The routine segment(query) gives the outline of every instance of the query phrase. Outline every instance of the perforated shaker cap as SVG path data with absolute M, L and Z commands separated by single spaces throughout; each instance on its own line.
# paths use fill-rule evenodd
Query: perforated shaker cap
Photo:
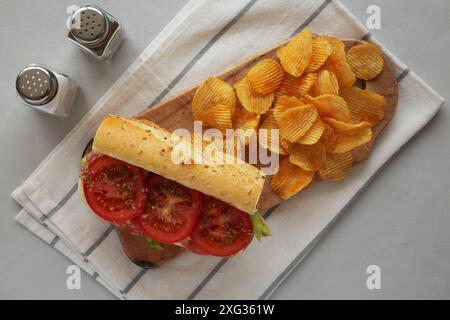
M 49 69 L 42 65 L 32 64 L 22 70 L 18 75 L 16 79 L 16 89 L 20 97 L 26 102 L 32 105 L 39 106 L 46 104 L 54 98 L 58 89 L 58 82 L 55 75 Z
M 86 5 L 75 11 L 71 18 L 70 31 L 75 40 L 86 46 L 90 47 L 95 46 L 103 42 L 107 38 L 110 24 L 107 15 L 100 9 L 90 5 Z

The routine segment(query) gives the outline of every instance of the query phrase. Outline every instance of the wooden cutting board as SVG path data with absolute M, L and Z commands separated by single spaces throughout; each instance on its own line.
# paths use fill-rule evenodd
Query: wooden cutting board
M 169 130 L 180 128 L 185 128 L 192 131 L 194 119 L 192 113 L 191 104 L 197 85 L 168 99 L 154 106 L 135 116 L 135 118 L 150 120 Z M 360 162 L 368 158 L 373 144 L 378 135 L 394 115 L 398 99 L 398 92 L 397 83 L 393 68 L 386 58 L 384 68 L 378 77 L 370 81 L 358 81 L 358 86 L 365 88 L 384 96 L 387 101 L 387 108 L 385 117 L 382 122 L 373 128 L 373 136 L 372 141 L 353 150 L 354 163 Z M 124 251 L 133 262 L 144 268 L 149 268 L 159 264 L 181 253 L 185 250 L 179 246 L 169 245 L 162 251 L 151 248 L 143 236 L 131 234 L 117 229 Z M 260 60 L 267 58 L 277 59 L 276 54 L 277 49 L 288 42 L 287 40 L 246 60 L 224 71 L 216 76 L 230 84 L 234 83 L 243 78 L 251 67 Z M 270 186 L 270 177 L 268 177 L 257 207 L 260 212 L 264 212 L 282 202 L 281 198 L 273 192 Z M 366 42 L 358 40 L 343 40 L 347 50 L 354 46 Z

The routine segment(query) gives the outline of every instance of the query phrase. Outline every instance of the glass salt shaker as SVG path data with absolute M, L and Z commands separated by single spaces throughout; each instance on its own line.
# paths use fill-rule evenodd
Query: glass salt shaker
M 118 20 L 102 9 L 93 5 L 85 5 L 74 12 L 71 16 L 69 26 L 68 39 L 90 55 L 103 62 L 109 64 L 114 53 L 116 52 L 124 38 L 122 27 Z
M 77 84 L 66 75 L 56 72 L 45 66 L 38 64 L 31 64 L 20 71 L 16 79 L 16 90 L 18 94 L 18 99 L 25 105 L 31 107 L 36 110 L 62 117 L 67 117 L 76 95 L 77 88 Z

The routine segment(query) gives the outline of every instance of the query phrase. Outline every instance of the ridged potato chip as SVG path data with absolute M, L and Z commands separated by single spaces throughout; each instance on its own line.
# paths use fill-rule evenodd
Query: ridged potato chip
M 317 81 L 317 73 L 307 73 L 300 77 L 293 77 L 287 74 L 285 76 L 282 83 L 278 89 L 275 93 L 275 101 L 278 101 L 279 98 L 283 96 L 292 96 L 297 98 L 301 98 L 306 95 Z
M 271 110 L 273 110 L 273 115 L 276 120 L 276 121 L 280 121 L 281 115 L 286 111 L 291 108 L 298 107 L 304 105 L 304 103 L 299 99 L 295 97 L 291 96 L 281 96 L 277 101 L 275 107 Z
M 317 76 L 317 82 L 310 91 L 313 97 L 315 97 L 328 94 L 337 95 L 339 94 L 339 86 L 338 81 L 335 75 L 331 71 L 325 70 L 320 70 Z
M 271 184 L 272 190 L 276 193 L 283 199 L 287 199 L 296 194 L 309 185 L 312 181 L 314 176 L 314 172 L 306 171 L 295 165 L 290 162 L 288 158 L 285 158 L 280 161 L 279 171 L 271 177 Z
M 287 154 L 289 154 L 297 144 L 294 142 L 290 142 L 286 140 L 281 137 L 280 138 L 280 146 L 286 150 Z
M 305 135 L 300 138 L 297 142 L 297 143 L 305 145 L 312 145 L 317 143 L 320 139 L 325 129 L 325 125 L 321 119 L 319 115 L 316 120 L 311 127 L 306 133 Z
M 299 95 L 300 97 L 304 97 L 310 90 L 312 86 L 316 83 L 317 79 L 317 74 L 315 73 L 307 73 L 301 77 L 301 81 L 300 81 L 298 89 Z
M 348 88 L 352 87 L 356 80 L 356 77 L 346 59 L 345 46 L 342 41 L 336 38 L 324 36 L 320 36 L 318 39 L 328 41 L 332 45 L 333 49 L 332 53 L 327 60 L 323 67 L 323 68 L 328 70 L 334 73 L 338 80 L 340 88 Z
M 323 35 L 321 35 L 315 38 L 321 41 L 327 41 L 332 47 L 334 51 L 335 46 L 336 47 L 342 47 L 345 51 L 345 46 L 343 42 L 338 38 L 331 36 Z
M 280 128 L 280 133 L 282 138 L 290 142 L 297 142 L 300 138 L 306 134 L 316 120 L 318 116 L 318 114 L 316 109 L 313 105 L 310 104 L 290 109 L 284 112 L 281 117 L 279 122 Z
M 274 115 L 274 109 L 275 108 L 271 109 L 263 116 L 262 122 L 260 126 L 261 129 L 261 127 L 270 128 L 277 128 L 279 127 L 278 122 Z
M 325 180 L 336 181 L 342 180 L 347 174 L 351 168 L 353 164 L 353 160 L 351 152 L 347 152 L 340 154 L 332 154 L 328 155 L 327 159 L 323 167 L 319 171 L 320 177 Z
M 373 126 L 378 124 L 384 117 L 387 106 L 387 102 L 384 97 L 374 92 L 365 89 L 365 90 L 355 87 L 353 88 L 341 90 L 340 95 L 347 101 L 349 108 L 352 120 L 355 122 L 367 121 Z
M 266 113 L 263 121 L 259 128 L 258 141 L 261 146 L 266 149 L 281 155 L 287 155 L 287 151 L 281 146 L 280 141 L 281 141 L 279 131 L 278 132 L 278 140 L 274 145 L 271 140 L 276 138 L 271 134 L 271 130 L 275 129 L 279 130 L 278 122 L 275 118 L 273 112 L 273 108 Z
M 279 98 L 283 96 L 292 96 L 297 98 L 301 98 L 301 96 L 299 90 L 301 79 L 300 77 L 294 77 L 288 74 L 285 74 L 285 76 L 280 86 L 275 92 L 275 101 L 278 101 Z
M 333 48 L 329 42 L 325 40 L 321 40 L 316 38 L 312 40 L 312 54 L 310 63 L 306 69 L 305 72 L 314 72 L 320 69 L 326 61 L 333 51 Z
M 364 127 L 365 130 L 360 132 L 359 135 L 352 135 L 338 134 L 336 137 L 336 145 L 332 152 L 334 154 L 341 154 L 352 150 L 371 141 L 372 137 L 372 131 L 370 127 Z
M 338 120 L 348 122 L 351 120 L 351 116 L 349 108 L 346 101 L 341 97 L 336 95 L 326 94 L 313 98 L 307 95 L 305 98 L 306 103 L 312 104 L 316 107 L 318 112 L 321 117 L 332 117 Z
M 311 60 L 312 54 L 312 44 L 313 40 L 311 30 L 306 29 L 301 32 L 293 37 L 290 42 L 277 50 L 277 54 L 284 69 L 287 73 L 295 77 L 300 77 L 304 72 Z
M 245 109 L 251 113 L 262 114 L 266 113 L 272 105 L 274 98 L 274 92 L 267 94 L 263 95 L 258 93 L 251 88 L 249 80 L 247 78 L 243 78 L 243 79 L 235 84 L 236 92 L 240 102 Z
M 223 131 L 227 129 L 232 128 L 231 114 L 228 106 L 220 104 L 216 105 L 212 104 L 209 108 L 205 110 L 203 118 L 203 122 L 210 127 L 216 128 Z
M 284 76 L 284 72 L 282 67 L 279 63 L 272 59 L 264 59 L 251 68 L 248 73 L 247 77 L 250 83 L 251 88 L 255 90 L 258 94 L 268 94 L 274 92 L 281 84 L 283 80 Z
M 320 139 L 320 143 L 321 141 L 325 146 L 328 153 L 331 153 L 334 149 L 336 145 L 337 139 L 336 135 L 333 128 L 328 124 L 324 122 L 323 121 L 324 128 L 325 128 Z
M 240 135 L 241 141 L 247 145 L 252 134 L 250 131 L 256 132 L 260 121 L 261 115 L 249 112 L 241 106 L 237 106 L 234 114 L 232 120 L 234 130 L 239 129 L 243 130 L 243 134 Z
M 369 43 L 353 46 L 347 53 L 347 62 L 351 67 L 357 78 L 365 80 L 371 80 L 375 78 L 380 74 L 384 67 L 384 60 L 382 52 L 378 46 L 374 44 Z
M 233 89 L 230 85 L 218 78 L 214 77 L 210 77 L 199 86 L 196 91 L 193 98 L 192 104 L 192 108 L 193 114 L 195 119 L 199 120 L 203 119 L 204 114 L 209 107 L 220 104 L 227 107 L 232 115 L 234 111 L 236 100 L 235 94 Z
M 336 143 L 335 147 L 331 153 L 338 154 L 348 152 L 355 148 L 365 144 L 371 141 L 373 135 L 372 130 L 369 123 L 365 121 L 356 124 L 352 123 L 347 123 L 336 120 L 332 118 L 325 118 L 324 120 L 331 126 L 336 134 Z
M 298 166 L 307 171 L 315 172 L 321 168 L 325 164 L 327 157 L 327 153 L 325 145 L 320 142 L 315 143 L 317 144 L 309 145 L 303 145 L 297 144 L 292 150 L 289 157 L 290 162 Z

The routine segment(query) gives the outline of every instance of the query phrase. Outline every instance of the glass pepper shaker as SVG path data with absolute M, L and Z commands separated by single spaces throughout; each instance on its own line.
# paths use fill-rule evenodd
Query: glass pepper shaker
M 16 79 L 16 89 L 19 99 L 23 104 L 39 111 L 66 118 L 76 96 L 77 84 L 67 76 L 56 72 L 45 66 L 38 64 L 31 64 L 20 71 Z

